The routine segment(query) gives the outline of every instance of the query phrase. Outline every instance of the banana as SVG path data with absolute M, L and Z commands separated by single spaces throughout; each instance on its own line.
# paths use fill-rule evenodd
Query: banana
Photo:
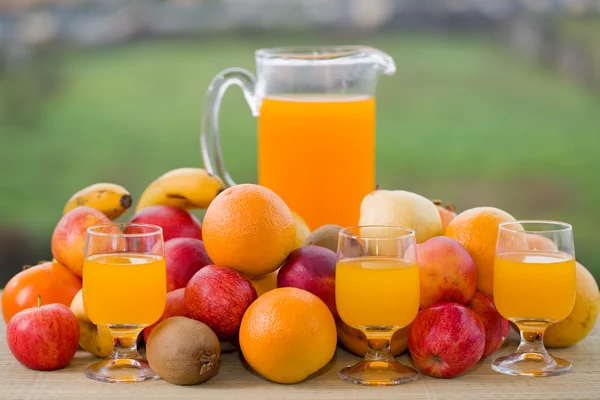
M 212 201 L 221 191 L 225 189 L 225 185 L 221 179 L 200 168 L 178 168 L 168 172 L 158 178 L 148 186 L 142 194 L 136 208 L 136 213 L 145 208 L 154 205 L 168 205 L 183 209 L 188 209 L 207 208 Z
M 81 206 L 88 206 L 96 209 L 102 212 L 110 219 L 115 219 L 124 213 L 132 205 L 132 200 L 129 192 L 122 186 L 110 183 L 97 183 L 84 188 L 72 195 L 66 204 L 63 211 L 63 215 L 74 208 Z

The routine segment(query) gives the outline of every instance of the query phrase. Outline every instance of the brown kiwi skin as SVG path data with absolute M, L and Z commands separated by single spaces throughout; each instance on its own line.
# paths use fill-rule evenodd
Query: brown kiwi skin
M 209 327 L 201 322 L 189 318 L 177 316 L 166 319 L 153 329 L 146 345 L 146 355 L 151 368 L 164 380 L 170 383 L 178 385 L 196 385 L 207 381 L 217 374 L 220 360 L 220 344 L 217 336 Z
M 308 235 L 303 244 L 304 245 L 315 245 L 327 248 L 335 252 L 337 252 L 339 231 L 343 228 L 339 225 L 332 224 L 328 224 L 320 227 Z

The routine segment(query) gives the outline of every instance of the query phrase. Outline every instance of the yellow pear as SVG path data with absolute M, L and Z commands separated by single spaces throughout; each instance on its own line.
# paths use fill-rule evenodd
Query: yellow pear
M 279 269 L 275 271 L 255 278 L 247 277 L 255 289 L 258 297 L 273 289 L 277 288 L 277 277 Z
M 296 231 L 296 237 L 295 248 L 298 248 L 302 246 L 305 240 L 311 232 L 310 229 L 304 220 L 299 215 L 294 212 L 292 212 L 295 221 Z
M 416 243 L 422 243 L 432 237 L 442 235 L 442 223 L 440 215 L 434 203 L 430 200 L 422 196 L 411 192 L 400 190 L 376 190 L 365 196 L 361 204 L 359 225 L 388 225 L 409 228 L 415 230 Z
M 80 326 L 80 334 L 79 345 L 86 351 L 98 357 L 106 358 L 111 353 L 113 346 L 113 338 L 107 326 L 96 326 L 87 316 L 84 309 L 82 294 L 82 290 L 80 290 L 73 299 L 70 308 L 77 318 Z
M 576 273 L 576 296 L 574 306 L 569 316 L 564 320 L 549 326 L 544 335 L 544 344 L 548 347 L 567 347 L 575 344 L 583 339 L 587 336 L 594 326 L 598 316 L 600 307 L 600 294 L 598 286 L 592 274 L 582 265 L 577 262 Z

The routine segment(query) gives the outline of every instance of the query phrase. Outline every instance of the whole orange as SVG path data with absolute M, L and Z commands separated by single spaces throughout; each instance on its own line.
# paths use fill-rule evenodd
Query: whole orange
M 254 277 L 275 271 L 285 260 L 295 247 L 296 237 L 295 221 L 292 212 L 283 200 L 271 190 L 261 186 L 252 184 L 241 184 L 226 189 L 213 200 L 206 212 L 203 222 L 203 241 L 208 254 L 215 264 L 229 267 L 249 277 Z
M 499 223 L 516 220 L 505 211 L 492 207 L 477 207 L 465 211 L 456 216 L 449 224 L 446 229 L 445 235 L 458 241 L 469 252 L 477 267 L 478 277 L 478 290 L 490 296 L 493 296 L 493 268 L 498 230 Z
M 38 296 L 41 296 L 41 304 L 60 303 L 69 307 L 73 299 L 82 286 L 82 282 L 80 278 L 63 265 L 57 262 L 44 262 L 35 266 L 26 268 L 9 280 L 5 287 L 1 298 L 2 314 L 6 324 L 14 314 L 25 309 L 38 306 Z
M 332 315 L 325 303 L 316 296 L 305 290 L 290 287 L 271 290 L 260 297 L 247 309 L 242 321 L 239 334 L 240 347 L 244 358 L 253 369 L 265 378 L 278 383 L 298 383 L 324 367 L 331 359 L 335 353 L 337 341 L 336 326 Z

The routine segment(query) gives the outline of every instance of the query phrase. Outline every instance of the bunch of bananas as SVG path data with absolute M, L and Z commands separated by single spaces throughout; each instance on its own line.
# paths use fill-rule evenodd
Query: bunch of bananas
M 153 205 L 168 205 L 183 209 L 190 209 L 207 208 L 212 201 L 225 187 L 221 179 L 200 168 L 179 168 L 170 171 L 161 176 L 151 183 L 143 192 L 136 207 L 136 212 Z M 72 195 L 64 207 L 63 214 L 79 206 L 89 206 L 102 212 L 110 219 L 116 219 L 132 206 L 132 198 L 128 190 L 119 185 L 110 183 L 98 183 L 86 187 Z

